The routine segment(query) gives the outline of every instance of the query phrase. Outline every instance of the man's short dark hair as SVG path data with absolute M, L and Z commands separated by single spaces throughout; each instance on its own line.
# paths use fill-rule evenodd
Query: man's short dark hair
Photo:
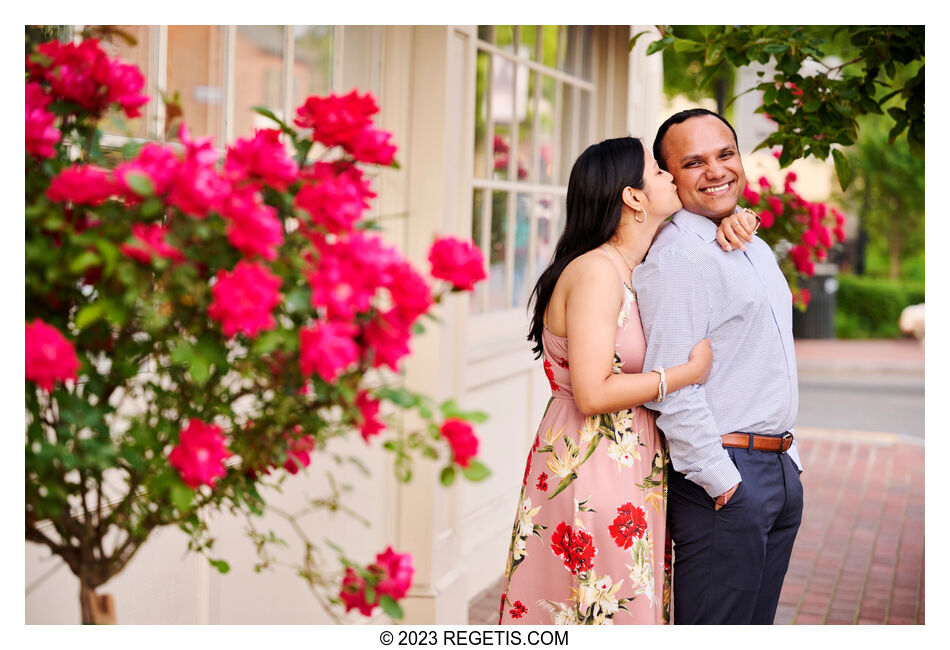
M 717 113 L 703 108 L 695 108 L 682 111 L 675 114 L 668 118 L 659 128 L 656 135 L 653 146 L 653 151 L 654 157 L 661 169 L 669 171 L 662 153 L 662 143 L 668 129 L 673 125 L 681 123 L 693 117 L 708 115 L 714 116 L 721 121 L 729 128 L 733 136 L 738 147 L 738 139 L 735 130 L 731 125 L 724 117 Z

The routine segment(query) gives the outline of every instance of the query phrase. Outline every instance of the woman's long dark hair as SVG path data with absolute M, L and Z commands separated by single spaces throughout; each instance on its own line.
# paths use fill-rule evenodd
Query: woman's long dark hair
M 542 341 L 543 317 L 558 278 L 569 263 L 579 256 L 607 242 L 617 230 L 622 216 L 622 190 L 628 186 L 639 189 L 644 188 L 644 150 L 639 138 L 623 137 L 603 141 L 587 148 L 575 161 L 569 179 L 566 202 L 566 221 L 564 230 L 558 241 L 552 261 L 539 278 L 532 292 L 529 304 L 534 300 L 534 313 L 527 339 L 534 343 L 533 350 L 537 359 L 543 351 Z

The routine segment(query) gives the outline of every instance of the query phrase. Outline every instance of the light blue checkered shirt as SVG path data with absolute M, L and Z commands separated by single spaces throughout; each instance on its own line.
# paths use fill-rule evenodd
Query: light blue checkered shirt
M 681 209 L 659 234 L 643 263 L 634 270 L 633 280 L 647 344 L 644 371 L 686 363 L 691 348 L 703 338 L 710 338 L 714 357 L 713 368 L 705 385 L 692 385 L 667 395 L 662 403 L 649 402 L 645 406 L 660 413 L 656 422 L 667 438 L 673 467 L 703 488 L 715 499 L 742 479 L 721 443 L 720 435 L 734 431 L 778 435 L 793 428 L 798 409 L 797 373 L 792 332 L 792 296 L 770 246 L 757 237 L 746 245 L 746 251 L 723 252 L 714 238 L 718 227 L 709 219 Z M 787 452 L 801 470 L 802 466 L 795 444 Z

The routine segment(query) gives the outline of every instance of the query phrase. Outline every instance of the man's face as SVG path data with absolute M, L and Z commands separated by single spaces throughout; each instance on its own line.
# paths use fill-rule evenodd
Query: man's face
M 669 128 L 663 140 L 662 146 L 667 169 L 671 172 L 684 208 L 692 212 L 717 221 L 733 213 L 746 183 L 743 167 L 736 143 L 730 130 L 724 123 L 714 116 L 704 115 L 690 118 Z

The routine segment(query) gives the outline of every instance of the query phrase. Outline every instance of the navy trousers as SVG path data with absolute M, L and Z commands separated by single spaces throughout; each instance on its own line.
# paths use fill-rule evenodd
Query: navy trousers
M 679 472 L 671 471 L 669 483 L 668 522 L 674 546 L 673 585 L 673 624 L 772 624 L 795 538 L 801 522 L 803 503 L 803 493 L 797 467 L 787 454 L 726 447 L 742 478 L 739 487 L 724 507 L 716 512 L 714 500 L 698 485 L 688 480 Z

